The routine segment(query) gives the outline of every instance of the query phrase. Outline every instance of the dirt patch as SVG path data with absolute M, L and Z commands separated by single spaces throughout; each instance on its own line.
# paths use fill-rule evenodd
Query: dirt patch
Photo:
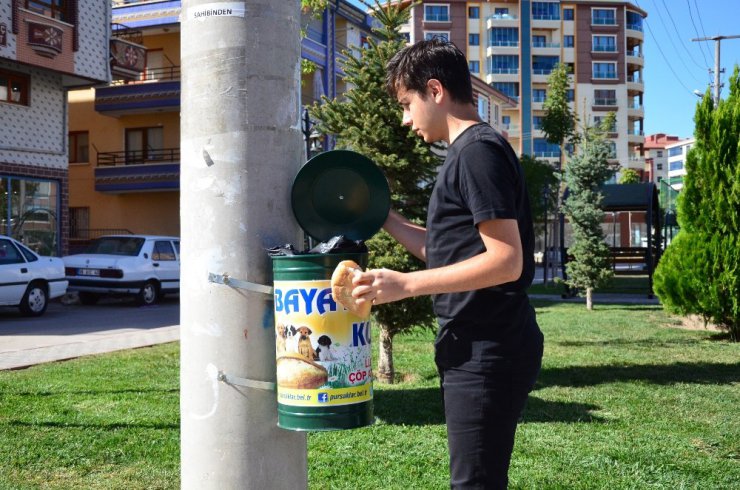
M 695 330 L 705 330 L 718 332 L 722 332 L 723 330 L 714 324 L 710 322 L 705 323 L 704 319 L 700 316 L 696 315 L 689 315 L 677 318 L 678 321 L 674 324 L 669 326 L 680 328 Z

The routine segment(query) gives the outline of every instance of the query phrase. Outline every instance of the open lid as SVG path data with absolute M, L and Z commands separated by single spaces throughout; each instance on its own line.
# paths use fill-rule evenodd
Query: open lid
M 296 219 L 305 232 L 317 240 L 325 241 L 334 236 L 343 235 L 352 240 L 367 240 L 380 230 L 388 215 L 390 207 L 390 191 L 387 180 L 381 170 L 368 158 L 358 153 L 347 150 L 334 150 L 319 154 L 308 161 L 299 171 L 293 183 L 291 199 L 293 211 Z

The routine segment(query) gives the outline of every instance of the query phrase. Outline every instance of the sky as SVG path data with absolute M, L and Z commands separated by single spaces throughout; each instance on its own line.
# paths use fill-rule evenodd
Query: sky
M 699 99 L 692 91 L 705 92 L 714 78 L 713 72 L 715 61 L 715 41 L 692 42 L 691 39 L 704 37 L 740 35 L 740 25 L 738 21 L 740 9 L 740 0 L 631 0 L 633 4 L 645 10 L 648 15 L 643 26 L 644 34 L 643 52 L 645 60 L 643 74 L 645 89 L 643 100 L 645 112 L 644 125 L 645 134 L 663 133 L 684 137 L 692 137 L 694 128 L 693 117 Z M 736 64 L 740 64 L 740 38 L 721 40 L 721 66 L 725 71 L 720 80 L 725 84 L 721 93 L 722 99 L 728 95 L 727 82 Z M 354 5 L 363 6 L 356 0 L 348 0 Z

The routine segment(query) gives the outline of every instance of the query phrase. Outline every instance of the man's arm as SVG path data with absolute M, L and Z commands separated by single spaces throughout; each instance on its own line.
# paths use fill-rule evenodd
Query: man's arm
M 517 221 L 513 219 L 498 219 L 481 222 L 477 227 L 486 249 L 483 253 L 458 263 L 440 268 L 404 273 L 384 269 L 370 270 L 356 277 L 353 295 L 361 300 L 372 301 L 376 304 L 391 302 L 414 296 L 468 291 L 489 287 L 514 281 L 520 277 L 523 269 L 523 254 Z
M 425 228 L 414 223 L 405 218 L 395 211 L 390 211 L 387 219 L 383 226 L 385 230 L 408 250 L 412 254 L 421 260 L 426 262 L 426 252 L 425 248 L 426 232 Z

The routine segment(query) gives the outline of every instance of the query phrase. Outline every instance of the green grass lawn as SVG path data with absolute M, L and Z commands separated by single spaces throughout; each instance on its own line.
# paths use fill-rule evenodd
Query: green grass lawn
M 519 428 L 511 472 L 511 488 L 616 489 L 659 488 L 740 489 L 740 344 L 730 344 L 716 333 L 671 328 L 676 322 L 658 307 L 599 305 L 589 313 L 582 304 L 537 303 L 538 317 L 547 338 L 543 370 Z M 179 489 L 178 344 L 153 347 L 0 373 L 0 489 Z M 393 386 L 375 384 L 375 426 L 349 431 L 310 434 L 309 439 L 309 486 L 313 489 L 433 489 L 448 488 L 446 441 L 438 382 L 432 360 L 432 333 L 419 332 L 395 339 L 395 359 L 399 383 Z

